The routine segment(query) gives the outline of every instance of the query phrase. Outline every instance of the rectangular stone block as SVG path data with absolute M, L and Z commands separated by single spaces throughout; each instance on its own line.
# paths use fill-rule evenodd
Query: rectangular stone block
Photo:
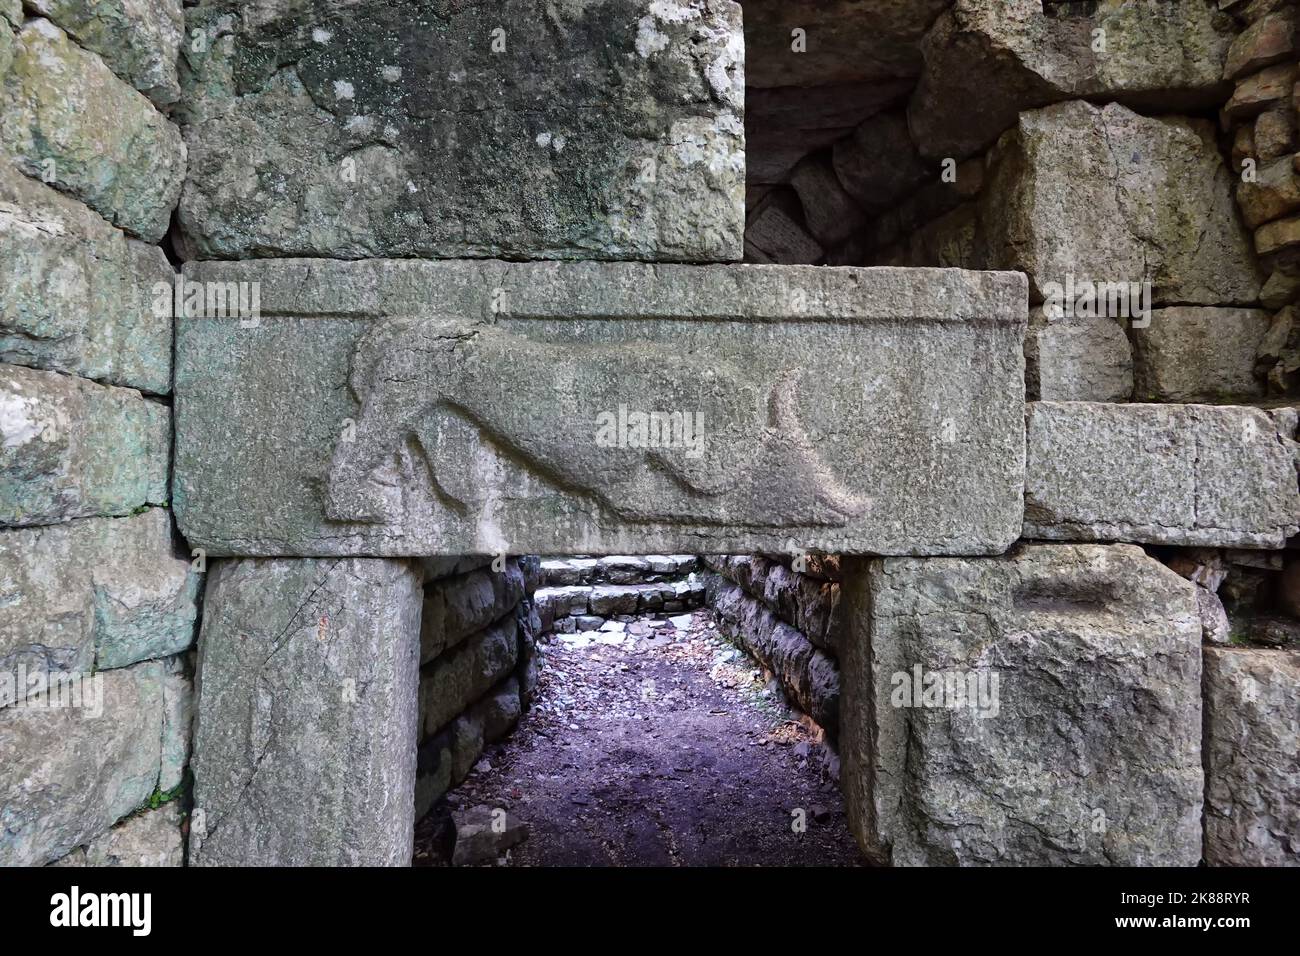
M 199 575 L 174 541 L 169 512 L 155 508 L 133 517 L 84 519 L 50 527 L 0 531 L 0 673 L 65 671 L 78 673 L 126 666 L 142 660 L 176 655 L 194 643 Z M 0 688 L 0 707 L 11 702 Z
M 1205 648 L 1205 762 L 1206 770 L 1205 863 L 1222 866 L 1300 866 L 1300 651 L 1227 647 Z
M 26 0 L 32 11 L 51 20 L 74 38 L 80 46 L 100 55 L 108 67 L 155 103 L 164 106 L 175 102 L 180 94 L 177 72 L 177 62 L 184 24 L 182 0 Z
M 517 662 L 518 646 L 518 621 L 511 615 L 465 641 L 422 669 L 420 679 L 420 723 L 423 737 L 436 734 L 510 672 Z
M 172 313 L 155 311 L 154 286 L 164 282 L 170 288 L 177 277 L 161 249 L 127 237 L 90 209 L 7 165 L 0 163 L 0 282 L 7 291 L 0 305 L 0 361 L 59 371 L 159 394 L 171 392 Z
M 164 715 L 164 685 L 170 668 L 165 662 L 149 661 L 132 667 L 88 675 L 77 685 L 80 698 L 72 698 L 70 684 L 0 709 L 0 866 L 39 865 L 52 862 L 107 831 L 118 820 L 144 805 L 159 784 Z M 80 706 L 67 706 L 76 699 Z
M 514 609 L 524 596 L 524 576 L 517 562 L 510 560 L 502 572 L 486 568 L 428 586 L 421 619 L 421 664 L 426 663 L 472 634 L 486 628 Z
M 1254 373 L 1259 349 L 1270 328 L 1272 316 L 1264 310 L 1179 307 L 1153 311 L 1149 327 L 1133 329 L 1136 400 L 1147 402 L 1244 402 L 1262 398 L 1266 392 L 1264 378 Z
M 78 377 L 0 364 L 0 525 L 25 526 L 57 523 L 80 517 L 128 514 L 144 505 L 167 503 L 171 431 L 171 410 L 131 389 L 99 385 Z
M 1201 631 L 1194 586 L 1132 545 L 1020 545 L 1003 558 L 883 559 L 845 563 L 846 636 L 842 678 L 841 758 L 850 825 L 867 856 L 881 865 L 1195 865 L 1201 857 Z
M 116 225 L 154 244 L 165 235 L 185 177 L 186 149 L 178 130 L 145 98 L 112 73 L 99 56 L 81 49 L 47 19 L 30 19 L 16 36 L 13 61 L 0 89 L 0 140 L 20 170 L 80 199 Z
M 206 51 L 186 45 L 187 81 L 182 105 L 192 162 L 180 213 L 195 258 L 245 258 L 253 256 L 592 258 L 727 262 L 741 259 L 744 205 L 743 43 L 740 6 L 730 0 L 648 3 L 643 0 L 593 0 L 581 3 L 508 0 L 488 6 L 417 0 L 329 0 L 305 8 L 272 0 L 205 2 L 189 12 L 188 32 L 207 37 Z
M 174 507 L 188 542 L 213 554 L 363 554 L 784 552 L 801 549 L 840 553 L 998 553 L 1017 538 L 1022 504 L 1024 277 L 951 271 L 790 267 L 309 260 L 191 265 L 192 280 L 260 282 L 262 318 L 256 326 L 234 319 L 179 319 L 176 382 L 177 445 Z
M 1237 406 L 1065 403 L 1029 403 L 1024 537 L 1051 540 L 1100 541 L 1279 549 L 1300 527 L 1300 497 L 1294 460 L 1265 411 Z
M 1101 107 L 1075 101 L 1021 114 L 1016 127 L 1003 136 L 989 156 L 988 180 L 979 200 L 980 220 L 975 262 L 1026 271 L 1036 298 L 1048 298 L 1068 287 L 1071 275 L 1079 283 L 1110 284 L 1151 282 L 1149 304 L 1254 305 L 1262 283 L 1233 195 L 1235 178 L 1220 156 L 1212 124 L 1173 117 L 1146 117 L 1114 103 Z
M 193 865 L 407 866 L 412 854 L 421 574 L 415 562 L 366 559 L 311 561 L 287 560 L 218 562 L 210 571 L 199 650 L 190 860 Z

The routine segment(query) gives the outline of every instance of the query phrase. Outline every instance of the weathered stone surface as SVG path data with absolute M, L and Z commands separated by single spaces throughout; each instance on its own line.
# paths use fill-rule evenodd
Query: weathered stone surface
M 1258 409 L 1234 406 L 1073 403 L 1037 402 L 1028 406 L 1025 538 L 1060 540 L 1116 540 L 1143 543 L 1280 549 L 1300 525 L 1300 504 L 1295 465 L 1269 417 Z
M 747 594 L 744 589 L 719 575 L 708 575 L 709 603 L 718 616 L 719 627 L 726 636 L 760 661 L 774 675 L 793 704 L 810 717 L 833 737 L 838 734 L 840 723 L 840 676 L 835 660 L 819 649 L 803 634 L 782 620 L 763 602 Z
M 1275 159 L 1288 157 L 1295 152 L 1297 114 L 1288 104 L 1265 112 L 1256 118 L 1251 134 L 1255 144 L 1255 156 L 1262 162 L 1269 162 Z
M 789 173 L 805 155 L 827 147 L 851 133 L 862 122 L 879 111 L 906 99 L 915 84 L 913 79 L 880 79 L 849 83 L 821 84 L 812 87 L 792 86 L 769 88 L 755 87 L 754 70 L 763 71 L 765 64 L 755 60 L 752 48 L 748 52 L 745 112 L 746 116 L 746 178 L 749 185 L 787 182 Z M 829 36 L 824 33 L 815 40 L 822 50 Z M 746 18 L 747 32 L 753 32 L 754 24 L 747 11 Z M 830 35 L 848 38 L 846 30 L 837 29 Z M 787 54 L 788 58 L 807 61 L 807 56 Z
M 1101 3 L 1092 17 L 1045 17 L 1041 0 L 959 0 L 937 19 L 921 46 L 926 65 L 908 111 L 912 130 L 921 151 L 929 157 L 963 159 L 983 150 L 1015 123 L 1018 113 L 1063 100 L 1090 97 L 1102 98 L 1153 111 L 1179 111 L 1218 106 L 1224 99 L 1223 69 L 1235 30 L 1231 19 L 1203 0 L 1163 4 L 1137 3 Z M 1105 52 L 1094 49 L 1095 30 L 1105 30 Z M 978 77 L 977 96 L 969 85 Z
M 80 46 L 101 56 L 110 69 L 160 106 L 173 103 L 181 96 L 176 66 L 184 25 L 184 18 L 181 0 L 26 0 L 31 10 L 51 20 L 75 39 Z
M 433 736 L 509 674 L 517 662 L 518 646 L 518 628 L 515 616 L 510 616 L 469 638 L 421 670 L 419 691 L 420 725 L 425 736 Z
M 1040 296 L 1045 282 L 1065 283 L 1068 275 L 1094 282 L 1129 283 L 1151 278 L 1155 304 L 1254 305 L 1261 285 L 1233 200 L 1233 178 L 1218 152 L 1212 127 L 1204 122 L 1141 116 L 1117 104 L 1100 108 L 1078 101 L 1021 114 L 1016 129 L 1002 139 L 990 159 L 989 180 L 981 199 L 981 256 L 975 264 L 1021 269 L 1031 275 L 1031 288 Z
M 815 264 L 823 258 L 824 250 L 786 210 L 777 205 L 768 205 L 755 214 L 746 231 L 745 261 L 769 264 Z
M 20 169 L 85 202 L 111 222 L 149 242 L 157 242 L 167 230 L 185 175 L 186 149 L 178 130 L 147 101 L 112 73 L 100 58 L 77 47 L 62 30 L 42 18 L 29 21 L 16 37 L 13 61 L 5 78 L 0 99 L 0 138 Z
M 1027 395 L 1034 400 L 1118 402 L 1129 401 L 1133 390 L 1133 359 L 1129 340 L 1120 324 L 1111 318 L 1076 319 L 1048 322 L 1040 309 L 1031 313 L 1030 329 L 1026 339 Z
M 889 111 L 870 118 L 856 128 L 853 132 L 836 143 L 833 153 L 834 169 L 848 194 L 867 210 L 879 210 L 895 204 L 918 187 L 932 174 L 937 178 L 937 169 L 931 170 L 918 154 L 909 132 L 906 114 L 902 111 Z
M 199 577 L 173 539 L 169 512 L 163 509 L 151 509 L 135 517 L 79 520 L 51 527 L 0 531 L 0 672 L 15 672 L 21 665 L 29 672 L 65 671 L 79 673 L 126 666 L 145 659 L 172 656 L 189 647 L 194 641 Z M 0 690 L 0 707 L 10 703 Z
M 1293 64 L 1278 64 L 1266 68 L 1240 81 L 1223 110 L 1223 114 L 1228 120 L 1237 121 L 1255 116 L 1280 104 L 1291 97 L 1298 68 Z
M 528 837 L 528 825 L 503 809 L 482 805 L 456 811 L 453 815 L 455 839 L 452 861 L 452 866 L 471 866 L 493 863 L 500 854 Z
M 0 710 L 0 831 L 0 865 L 37 865 L 53 861 L 99 836 L 122 817 L 142 806 L 158 786 L 163 718 L 164 663 L 151 661 L 133 667 L 99 673 L 81 683 L 83 707 L 67 707 L 66 687 L 53 692 L 66 706 L 54 706 L 48 693 L 39 695 Z
M 0 525 L 25 526 L 55 523 L 78 517 L 127 514 L 142 506 L 167 502 L 171 415 L 168 407 L 144 398 L 135 390 L 99 385 L 77 377 L 0 364 Z
M 174 800 L 158 808 L 134 814 L 102 836 L 53 864 L 59 866 L 124 867 L 179 867 L 183 865 L 180 802 Z
M 213 554 L 345 554 L 787 552 L 797 547 L 826 552 L 1000 552 L 1016 538 L 1022 490 L 1024 279 L 1007 274 L 753 266 L 749 267 L 311 261 L 195 265 L 192 276 L 260 281 L 263 319 L 253 330 L 234 320 L 180 320 L 176 378 L 177 459 L 174 508 L 189 543 Z M 678 413 L 678 432 L 654 449 L 620 414 Z M 681 425 L 702 426 L 693 448 Z
M 211 38 L 205 53 L 184 50 L 191 74 L 185 94 L 186 136 L 193 159 L 181 206 L 182 223 L 197 257 L 300 256 L 472 256 L 722 261 L 741 258 L 744 207 L 743 46 L 739 6 L 729 0 L 696 0 L 648 5 L 640 0 L 556 4 L 535 0 L 507 0 L 490 8 L 425 0 L 396 4 L 375 0 L 327 0 L 306 10 L 271 0 L 207 2 L 190 11 L 188 26 Z
M 1200 626 L 1193 586 L 1133 546 L 1020 545 L 1004 558 L 883 559 L 846 567 L 845 594 L 852 631 L 845 643 L 841 753 L 850 824 L 869 858 L 894 865 L 1195 865 L 1201 856 Z M 929 684 L 941 689 L 927 702 L 920 694 Z M 973 677 L 975 695 L 956 697 Z
M 164 793 L 172 791 L 182 784 L 185 770 L 189 763 L 193 740 L 193 726 L 196 700 L 193 681 L 187 661 L 188 656 L 179 656 L 163 661 L 163 719 L 158 789 Z
M 823 155 L 813 155 L 800 162 L 791 173 L 790 182 L 800 199 L 808 229 L 822 246 L 832 246 L 843 242 L 856 232 L 864 228 L 868 221 L 865 212 L 845 190 L 828 157 Z
M 518 679 L 510 677 L 472 706 L 451 724 L 451 769 L 450 786 L 456 786 L 467 778 L 487 745 L 505 736 L 518 720 L 521 713 L 521 700 Z
M 128 238 L 87 207 L 22 174 L 8 164 L 0 163 L 0 282 L 7 292 L 0 306 L 0 361 L 61 371 L 154 393 L 168 393 L 171 386 L 172 323 L 169 313 L 160 314 L 154 310 L 154 285 L 174 282 L 176 276 L 161 249 Z
M 1132 329 L 1136 373 L 1135 400 L 1150 402 L 1205 402 L 1248 401 L 1262 397 L 1265 392 L 1265 382 L 1254 374 L 1258 349 L 1271 325 L 1271 315 L 1264 310 L 1179 307 L 1154 311 L 1149 327 Z
M 1287 155 L 1258 169 L 1256 177 L 1253 181 L 1243 181 L 1237 188 L 1237 198 L 1247 225 L 1252 229 L 1300 209 L 1300 174 L 1295 170 L 1291 156 Z
M 1300 866 L 1300 651 L 1238 648 L 1206 648 L 1205 653 L 1205 735 L 1206 773 L 1205 862 L 1210 865 L 1235 866 Z
M 755 555 L 708 556 L 704 559 L 708 567 L 738 584 L 749 594 L 765 602 L 781 619 L 795 628 L 816 646 L 833 654 L 837 652 L 841 632 L 840 591 L 838 584 L 795 571 L 769 558 Z
M 195 865 L 409 865 L 412 852 L 421 576 L 414 562 L 373 559 L 312 560 L 219 561 L 210 569 L 199 652 L 194 761 L 194 816 L 190 839 L 190 860 Z
M 524 576 L 516 561 L 509 561 L 502 572 L 483 569 L 430 586 L 426 591 L 421 620 L 421 663 L 426 663 L 472 634 L 486 628 L 514 609 L 524 595 Z
M 754 87 L 808 87 L 916 76 L 922 68 L 918 42 L 949 0 L 873 0 L 867 4 L 857 0 L 744 0 L 747 84 Z M 806 51 L 796 53 L 792 46 L 796 29 L 804 32 Z
M 1226 79 L 1234 80 L 1283 60 L 1294 59 L 1295 43 L 1295 10 L 1279 10 L 1251 23 L 1232 43 L 1228 51 L 1224 74 Z

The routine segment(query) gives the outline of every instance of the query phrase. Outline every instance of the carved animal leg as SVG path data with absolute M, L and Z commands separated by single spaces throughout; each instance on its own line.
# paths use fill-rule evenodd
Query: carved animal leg
M 344 434 L 336 445 L 331 465 L 326 511 L 331 520 L 371 523 L 384 523 L 388 518 L 385 500 L 379 487 L 371 477 L 387 456 L 396 452 L 410 428 L 410 423 L 396 403 L 380 399 L 368 403 L 352 435 Z

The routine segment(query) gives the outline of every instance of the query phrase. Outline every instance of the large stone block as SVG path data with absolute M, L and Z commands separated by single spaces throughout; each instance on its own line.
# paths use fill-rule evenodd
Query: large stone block
M 1223 309 L 1192 307 L 1177 307 L 1154 311 L 1149 327 L 1132 329 L 1136 375 L 1135 400 L 1153 402 L 1246 402 L 1264 397 L 1266 388 L 1263 377 L 1255 374 L 1257 355 L 1273 320 L 1268 312 L 1256 309 Z
M 70 706 L 73 684 L 0 709 L 0 865 L 37 865 L 53 861 L 106 832 L 112 824 L 143 805 L 159 785 L 164 716 L 164 686 L 169 668 L 164 662 L 151 661 L 86 677 L 77 683 L 81 706 Z
M 194 760 L 194 816 L 190 838 L 191 862 L 198 865 L 409 865 L 412 851 L 421 575 L 415 562 L 357 559 L 316 561 L 288 560 L 220 562 L 210 571 L 200 642 Z
M 185 177 L 186 149 L 178 130 L 143 97 L 114 75 L 99 57 L 78 48 L 63 31 L 45 19 L 33 19 L 17 34 L 13 60 L 0 92 L 0 130 L 6 150 L 23 173 L 41 178 L 84 202 L 114 224 L 150 242 L 158 242 L 166 232 Z
M 1218 107 L 1227 95 L 1222 73 L 1236 29 L 1231 18 L 1217 11 L 1212 0 L 1178 0 L 1172 3 L 1100 3 L 1090 16 L 1051 16 L 1040 0 L 959 0 L 933 24 L 922 45 L 925 67 L 909 108 L 910 125 L 922 152 L 931 157 L 963 159 L 985 149 L 1025 111 L 1075 97 L 1114 100 L 1148 111 L 1175 112 Z M 978 78 L 978 95 L 971 96 L 971 78 Z M 1100 48 L 1097 31 L 1104 31 Z
M 173 539 L 170 516 L 166 509 L 151 509 L 135 517 L 91 518 L 48 527 L 0 531 L 0 672 L 86 672 L 126 666 L 146 659 L 168 657 L 186 649 L 194 642 L 199 576 Z M 0 707 L 10 703 L 0 689 Z
M 1300 504 L 1295 461 L 1266 413 L 1254 408 L 1230 406 L 1038 402 L 1028 406 L 1025 538 L 1089 541 L 1119 540 L 1142 543 L 1279 549 L 1300 527 Z
M 1206 771 L 1205 862 L 1210 865 L 1237 866 L 1300 866 L 1300 650 L 1205 648 L 1205 761 Z
M 1180 119 L 1144 117 L 1114 103 L 1100 108 L 1081 101 L 1021 114 L 1017 127 L 1001 140 L 991 156 L 989 178 L 980 203 L 980 231 L 976 264 L 1027 271 L 1035 294 L 1046 297 L 1045 284 L 1066 285 L 1069 276 L 1095 283 L 1140 283 L 1149 277 L 1155 304 L 1251 305 L 1257 300 L 1261 282 L 1235 205 L 1232 175 L 1223 162 L 1210 123 Z
M 191 73 L 184 99 L 191 167 L 182 202 L 182 221 L 196 256 L 479 257 L 724 261 L 741 259 L 744 204 L 743 53 L 739 5 L 728 0 L 598 0 L 581 4 L 510 0 L 489 6 L 425 0 L 327 0 L 305 9 L 271 0 L 207 2 L 190 11 L 189 28 L 208 34 L 207 52 L 184 51 Z
M 783 552 L 998 553 L 1017 537 L 1022 492 L 1024 279 L 1010 274 L 760 266 L 698 267 L 672 265 L 377 261 L 349 263 L 313 260 L 190 266 L 194 279 L 260 281 L 263 318 L 255 329 L 233 320 L 183 319 L 178 322 L 176 513 L 190 544 L 216 554 L 359 554 Z
M 0 364 L 0 525 L 25 526 L 55 523 L 78 517 L 127 514 L 145 505 L 167 503 L 171 438 L 171 411 L 164 405 L 144 398 L 135 390 L 99 385 L 77 377 Z
M 0 361 L 67 372 L 152 393 L 169 393 L 171 386 L 172 321 L 170 315 L 154 309 L 154 287 L 159 283 L 173 284 L 176 276 L 161 249 L 127 237 L 87 207 L 22 174 L 6 163 L 0 163 L 0 282 L 7 291 L 0 305 Z
M 1066 321 L 1046 321 L 1041 310 L 1033 310 L 1026 342 L 1027 392 L 1029 398 L 1058 401 L 1126 402 L 1132 397 L 1134 377 L 1131 345 L 1120 323 L 1110 318 L 1073 319 Z
M 181 96 L 176 66 L 184 25 L 182 0 L 27 0 L 28 7 L 61 27 L 84 48 L 98 54 L 115 73 L 159 105 L 172 104 Z
M 1201 857 L 1200 625 L 1194 586 L 1134 546 L 1020 545 L 1004 558 L 881 559 L 844 568 L 849 633 L 843 661 L 841 754 L 850 825 L 871 860 L 894 865 L 1195 865 Z

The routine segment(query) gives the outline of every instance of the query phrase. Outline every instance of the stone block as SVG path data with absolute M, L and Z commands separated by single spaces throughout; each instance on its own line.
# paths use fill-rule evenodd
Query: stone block
M 200 576 L 174 541 L 169 512 L 151 508 L 135 517 L 78 520 L 57 526 L 0 531 L 0 672 L 88 672 L 126 666 L 146 659 L 167 657 L 187 649 L 194 641 Z M 0 690 L 0 707 L 11 702 Z
M 1205 762 L 1206 772 L 1205 863 L 1214 866 L 1300 866 L 1300 651 L 1219 647 L 1205 649 Z
M 30 866 L 53 862 L 105 833 L 115 822 L 145 804 L 159 785 L 166 668 L 163 662 L 149 661 L 127 668 L 98 673 L 0 709 L 0 842 L 0 866 Z
M 81 200 L 112 223 L 154 244 L 165 235 L 185 177 L 186 149 L 178 130 L 145 98 L 112 73 L 100 57 L 77 47 L 64 32 L 45 19 L 30 19 L 16 37 L 13 60 L 0 90 L 0 135 L 17 168 Z
M 508 675 L 518 660 L 518 624 L 513 614 L 466 640 L 421 670 L 419 692 L 420 724 L 424 736 L 434 736 Z
M 155 809 L 142 811 L 131 816 L 102 836 L 94 840 L 86 848 L 80 848 L 51 865 L 57 866 L 124 867 L 182 867 L 184 854 L 181 827 L 182 821 L 179 800 L 174 800 Z
M 810 717 L 832 737 L 839 735 L 841 679 L 835 660 L 819 649 L 805 636 L 780 619 L 761 601 L 748 595 L 743 589 L 719 576 L 710 576 L 711 604 L 718 616 L 719 627 L 728 639 L 742 647 L 773 673 L 792 703 Z
M 172 413 L 165 405 L 146 399 L 136 390 L 100 385 L 77 377 L 0 364 L 0 525 L 25 526 L 56 523 L 87 516 L 127 515 L 146 505 L 167 503 Z
M 1271 325 L 1271 315 L 1264 310 L 1178 307 L 1154 311 L 1149 327 L 1132 329 L 1136 382 L 1134 399 L 1145 402 L 1200 402 L 1251 401 L 1265 396 L 1265 382 L 1255 374 L 1256 355 Z
M 1003 558 L 885 559 L 845 566 L 845 598 L 850 631 L 843 660 L 842 776 L 851 828 L 870 860 L 893 865 L 1084 865 L 1193 866 L 1200 860 L 1202 795 L 1199 615 L 1193 585 L 1132 546 L 1019 545 Z
M 524 576 L 516 561 L 510 560 L 502 573 L 488 568 L 479 570 L 429 586 L 426 591 L 421 620 L 421 664 L 426 663 L 475 632 L 481 631 L 513 610 L 524 596 Z
M 1131 398 L 1133 390 L 1133 358 L 1129 340 L 1120 324 L 1112 318 L 1075 319 L 1050 322 L 1043 318 L 1041 310 L 1034 311 L 1026 341 L 1027 393 L 1031 400 L 1125 402 Z
M 182 106 L 192 163 L 181 206 L 181 220 L 195 258 L 237 258 L 253 256 L 591 258 L 724 262 L 741 258 L 744 209 L 743 39 L 739 4 L 724 0 L 658 4 L 621 0 L 557 4 L 536 0 L 510 0 L 494 5 L 394 4 L 381 0 L 331 0 L 305 8 L 269 0 L 203 3 L 189 12 L 188 29 L 209 36 L 206 52 L 184 51 L 189 70 Z
M 1015 125 L 1018 113 L 1060 101 L 1086 98 L 1121 102 L 1149 112 L 1187 112 L 1219 106 L 1225 97 L 1223 71 L 1236 29 L 1232 19 L 1199 0 L 1171 4 L 1095 3 L 1096 12 L 1089 16 L 1055 17 L 1046 15 L 1041 0 L 959 0 L 932 25 L 921 46 L 925 65 L 909 107 L 909 122 L 921 152 L 932 158 L 966 158 L 990 146 L 1003 131 Z M 1096 30 L 1105 31 L 1105 50 L 1096 49 Z M 977 95 L 972 95 L 972 80 L 978 83 Z
M 166 106 L 179 99 L 180 89 L 177 74 L 177 62 L 184 26 L 182 0 L 26 0 L 32 11 L 51 20 L 75 39 L 80 46 L 100 55 L 108 67 L 159 106 Z
M 0 361 L 69 373 L 162 395 L 171 389 L 172 324 L 169 312 L 161 314 L 154 309 L 154 287 L 163 282 L 170 288 L 176 277 L 162 250 L 125 236 L 90 209 L 5 164 L 0 164 L 0 282 L 8 292 L 0 306 Z
M 991 155 L 989 178 L 981 197 L 980 235 L 975 263 L 1027 271 L 1035 297 L 1047 298 L 1046 283 L 1066 285 L 1069 276 L 1095 283 L 1138 283 L 1150 278 L 1154 304 L 1254 305 L 1261 282 L 1233 197 L 1234 178 L 1219 154 L 1212 126 L 1206 122 L 1142 116 L 1114 103 L 1100 108 L 1084 102 L 1072 102 L 1022 114 L 1015 129 L 1005 136 Z
M 1022 488 L 1025 285 L 1019 275 L 880 269 L 678 265 L 300 260 L 256 263 L 208 263 L 189 267 L 192 279 L 260 281 L 263 319 L 255 329 L 230 318 L 178 321 L 174 508 L 187 541 L 211 554 L 358 554 L 786 552 L 795 547 L 828 552 L 1001 552 L 1017 537 Z
M 420 610 L 422 576 L 415 562 L 377 559 L 277 560 L 214 562 L 206 589 L 198 665 L 194 760 L 194 810 L 189 847 L 191 865 L 408 866 L 412 855 Z
M 1071 403 L 1039 402 L 1028 405 L 1025 538 L 1082 541 L 1120 540 L 1136 543 L 1279 549 L 1300 527 L 1300 503 L 1295 464 L 1268 416 L 1258 409 L 1234 406 Z

